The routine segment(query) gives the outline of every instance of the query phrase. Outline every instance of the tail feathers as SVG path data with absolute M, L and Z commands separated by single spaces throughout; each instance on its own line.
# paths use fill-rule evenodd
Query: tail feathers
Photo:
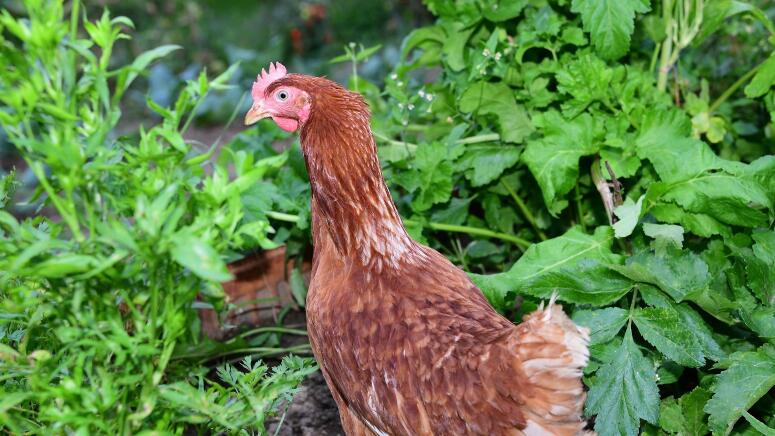
M 582 417 L 583 405 L 586 397 L 581 380 L 582 372 L 587 363 L 589 355 L 588 348 L 589 330 L 575 325 L 563 311 L 561 306 L 555 304 L 556 295 L 553 295 L 546 307 L 542 305 L 538 310 L 526 316 L 519 326 L 519 339 L 517 350 L 521 360 L 523 370 L 531 386 L 530 392 L 526 393 L 525 415 L 528 425 L 522 431 L 525 436 L 542 435 L 592 435 L 595 433 L 585 430 L 586 422 Z

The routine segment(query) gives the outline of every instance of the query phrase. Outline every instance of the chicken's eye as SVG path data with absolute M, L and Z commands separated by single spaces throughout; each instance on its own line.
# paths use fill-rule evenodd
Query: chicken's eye
M 282 102 L 283 101 L 287 100 L 288 96 L 289 96 L 288 92 L 284 90 L 281 90 L 275 94 L 277 100 Z

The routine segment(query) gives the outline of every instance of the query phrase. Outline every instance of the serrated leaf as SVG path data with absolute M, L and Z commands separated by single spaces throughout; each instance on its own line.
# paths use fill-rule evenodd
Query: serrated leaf
M 710 393 L 702 387 L 698 387 L 677 400 L 670 396 L 661 402 L 659 424 L 661 428 L 675 434 L 688 436 L 691 435 L 707 435 L 708 429 L 703 408 L 710 398 Z
M 670 250 L 663 256 L 657 256 L 651 253 L 643 252 L 631 257 L 626 266 L 613 265 L 609 267 L 637 282 L 654 284 L 664 291 L 676 301 L 680 302 L 691 294 L 700 292 L 708 287 L 711 281 L 708 266 L 699 256 L 689 251 Z
M 719 360 L 726 355 L 714 338 L 712 331 L 699 314 L 687 303 L 675 303 L 657 289 L 647 285 L 641 285 L 641 294 L 645 302 L 651 306 L 669 309 L 673 310 L 677 312 L 686 328 L 693 336 L 702 349 L 706 357 L 715 361 Z
M 691 367 L 698 367 L 705 364 L 703 350 L 676 311 L 666 308 L 651 307 L 636 310 L 633 320 L 642 336 L 660 352 L 670 359 L 684 366 Z
M 653 363 L 643 355 L 633 340 L 631 331 L 627 330 L 625 336 L 612 361 L 604 365 L 597 371 L 595 380 L 590 387 L 585 408 L 586 415 L 596 414 L 595 429 L 600 436 L 638 435 L 641 419 L 656 425 L 659 412 L 659 396 Z
M 528 142 L 522 158 L 540 185 L 545 203 L 551 214 L 555 216 L 567 206 L 568 201 L 560 198 L 571 190 L 575 185 L 579 169 L 579 159 L 583 156 L 596 153 L 599 149 L 599 140 L 602 134 L 594 120 L 588 113 L 584 113 L 572 120 L 566 120 L 557 111 L 548 111 L 534 121 L 544 135 L 542 139 Z
M 748 409 L 775 385 L 775 349 L 770 345 L 766 345 L 755 351 L 737 353 L 730 356 L 731 364 L 729 368 L 720 373 L 715 384 L 712 389 L 713 396 L 704 409 L 710 415 L 709 426 L 716 433 L 727 434 L 740 417 Z
M 492 114 L 498 118 L 498 130 L 503 141 L 515 143 L 521 143 L 534 130 L 524 108 L 515 101 L 514 91 L 502 82 L 478 82 L 469 86 L 460 98 L 459 107 L 462 112 L 476 112 L 481 115 Z
M 412 192 L 417 191 L 412 201 L 412 206 L 415 211 L 420 212 L 427 210 L 434 204 L 446 202 L 450 198 L 453 186 L 452 176 L 453 172 L 453 165 L 447 158 L 447 147 L 443 144 L 436 142 L 417 147 L 412 171 L 404 173 L 396 181 Z
M 487 145 L 467 146 L 465 152 L 458 160 L 456 166 L 460 169 L 465 170 L 466 178 L 471 181 L 472 186 L 477 187 L 487 184 L 499 177 L 505 170 L 513 166 L 519 159 L 521 149 L 513 146 L 505 146 L 495 144 Z
M 592 345 L 606 343 L 615 337 L 624 325 L 628 318 L 628 312 L 623 309 L 615 307 L 593 310 L 583 310 L 574 312 L 572 319 L 578 325 L 590 328 L 590 337 L 589 344 Z
M 606 60 L 615 60 L 626 54 L 629 49 L 631 35 L 634 30 L 635 13 L 647 13 L 650 9 L 649 2 L 642 0 L 573 0 L 571 10 L 581 15 L 584 30 L 590 33 L 591 39 L 597 53 Z

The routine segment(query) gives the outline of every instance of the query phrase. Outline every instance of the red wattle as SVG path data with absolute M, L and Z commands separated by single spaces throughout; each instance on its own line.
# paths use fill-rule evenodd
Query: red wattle
M 282 129 L 288 132 L 293 132 L 297 130 L 299 122 L 296 120 L 291 118 L 277 117 L 272 117 L 276 124 Z

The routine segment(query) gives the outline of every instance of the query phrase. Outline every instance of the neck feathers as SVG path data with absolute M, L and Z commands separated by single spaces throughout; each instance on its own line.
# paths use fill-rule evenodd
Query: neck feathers
M 326 234 L 330 238 L 339 254 L 366 266 L 379 270 L 395 266 L 416 246 L 406 232 L 383 178 L 370 125 L 370 112 L 362 97 L 324 79 L 303 77 L 318 85 L 307 91 L 312 97 L 312 107 L 308 121 L 302 126 L 301 137 L 302 148 L 311 182 L 313 209 L 313 230 L 316 247 Z

